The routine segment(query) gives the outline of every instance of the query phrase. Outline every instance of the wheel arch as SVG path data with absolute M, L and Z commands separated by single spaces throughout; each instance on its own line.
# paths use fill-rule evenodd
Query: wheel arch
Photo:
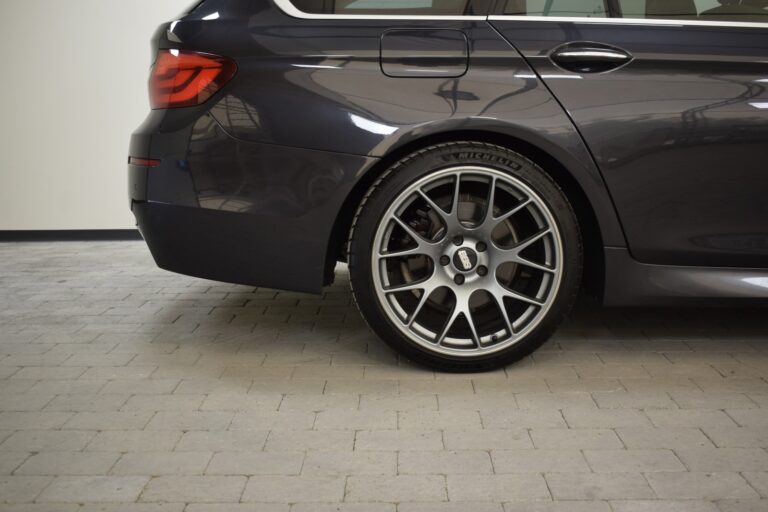
M 412 153 L 431 145 L 450 142 L 470 141 L 494 144 L 518 152 L 541 166 L 563 190 L 574 209 L 580 225 L 584 246 L 584 284 L 590 293 L 602 297 L 605 276 L 604 249 L 606 245 L 606 230 L 610 231 L 619 219 L 600 219 L 595 207 L 596 201 L 609 202 L 614 217 L 616 215 L 606 191 L 604 197 L 593 197 L 596 192 L 588 193 L 584 184 L 585 177 L 572 171 L 573 166 L 568 166 L 538 145 L 518 136 L 497 131 L 477 130 L 458 130 L 431 134 L 394 145 L 384 156 L 361 177 L 347 197 L 336 218 L 329 243 L 326 261 L 326 284 L 332 282 L 334 268 L 337 262 L 346 260 L 346 243 L 356 211 L 369 189 L 384 172 L 401 159 Z

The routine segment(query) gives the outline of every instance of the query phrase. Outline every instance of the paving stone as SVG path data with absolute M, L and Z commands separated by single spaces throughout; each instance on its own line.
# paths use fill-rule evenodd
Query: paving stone
M 656 497 L 641 473 L 549 473 L 545 475 L 548 486 L 555 500 L 568 499 L 576 500 L 649 499 Z
M 463 450 L 461 451 L 401 451 L 398 456 L 398 475 L 412 474 L 491 474 L 494 469 L 488 452 Z
M 515 500 L 536 499 L 550 499 L 550 494 L 544 479 L 540 474 L 532 474 L 521 473 L 505 475 L 447 475 L 448 494 L 451 501 L 491 501 L 502 502 Z
M 613 512 L 718 512 L 719 509 L 715 503 L 705 501 L 687 500 L 674 501 L 648 500 L 628 500 L 624 501 L 610 501 Z
M 242 496 L 242 502 L 293 503 L 311 502 L 330 503 L 341 502 L 344 497 L 345 483 L 345 477 L 283 476 L 260 476 L 250 478 Z
M 479 413 L 475 411 L 434 411 L 417 410 L 413 411 L 403 411 L 398 413 L 398 428 L 402 430 L 440 430 L 449 428 L 453 428 L 465 430 L 482 430 L 482 425 Z
M 211 504 L 191 503 L 184 508 L 184 512 L 289 512 L 289 508 L 293 512 L 298 509 L 295 507 L 291 508 L 290 504 L 278 504 L 274 503 L 270 504 L 261 503 L 257 504 L 239 503 L 225 503 Z M 313 508 L 308 510 L 322 512 L 322 508 Z
M 87 506 L 81 508 L 80 504 L 68 504 L 58 503 L 54 504 L 40 503 L 32 503 L 18 504 L 4 504 L 3 508 L 3 512 L 91 512 L 93 509 Z M 101 506 L 97 505 L 99 512 L 110 512 L 105 510 L 101 510 Z M 181 512 L 181 510 L 174 511 L 169 509 L 169 512 Z
M 646 414 L 640 411 L 629 409 L 623 409 L 619 410 L 613 409 L 599 410 L 581 409 L 577 408 L 575 409 L 564 409 L 562 412 L 564 418 L 570 428 L 578 429 L 636 427 L 652 426 Z
M 396 504 L 386 503 L 296 503 L 291 508 L 291 512 L 395 512 L 396 508 Z M 398 505 L 401 510 L 405 504 L 401 504 Z M 270 509 L 264 509 L 267 511 Z
M 717 447 L 726 448 L 751 448 L 768 448 L 768 429 L 760 427 L 706 427 L 702 429 Z
M 585 450 L 584 455 L 593 471 L 597 473 L 640 473 L 682 471 L 686 471 L 686 468 L 671 450 L 659 449 L 629 449 L 627 450 Z
M 751 409 L 759 406 L 745 394 L 741 393 L 717 393 L 698 391 L 679 391 L 670 393 L 671 398 L 683 409 Z
M 718 510 L 721 512 L 764 512 L 768 504 L 768 499 L 745 499 L 743 500 L 722 500 L 717 502 Z
M 213 453 L 207 452 L 138 452 L 124 454 L 111 470 L 111 474 L 118 475 L 146 475 L 150 476 L 171 475 L 201 475 L 211 459 Z
M 623 391 L 614 391 L 610 392 L 600 392 L 592 393 L 592 398 L 597 402 L 597 406 L 602 409 L 676 409 L 680 406 L 672 400 L 667 393 L 662 392 L 634 393 Z
M 567 424 L 560 410 L 553 409 L 531 410 L 519 410 L 481 409 L 480 412 L 483 428 L 488 429 L 509 429 L 532 428 L 566 428 Z
M 398 472 L 397 456 L 396 452 L 374 451 L 356 450 L 354 451 L 308 451 L 303 463 L 302 474 L 319 476 L 324 475 L 394 475 Z
M 146 486 L 141 496 L 141 501 L 150 502 L 183 502 L 216 503 L 239 502 L 247 479 L 242 476 L 161 476 L 152 479 Z
M 225 430 L 231 423 L 235 414 L 229 412 L 209 412 L 187 411 L 173 412 L 161 411 L 155 415 L 146 427 L 147 430 Z
M 53 367 L 27 366 L 14 373 L 11 378 L 13 379 L 42 380 L 53 380 L 76 379 L 85 373 L 87 367 Z
M 607 429 L 533 429 L 530 433 L 535 449 L 614 449 L 623 448 L 622 442 L 613 430 Z
M 24 452 L 4 452 L 0 458 L 0 476 L 10 475 L 26 460 L 30 457 L 30 453 Z
M 170 412 L 195 411 L 200 408 L 205 398 L 205 395 L 160 394 L 149 395 L 140 394 L 131 396 L 121 408 L 122 411 L 163 411 Z
M 559 449 L 555 450 L 538 449 L 534 450 L 495 450 L 491 452 L 494 471 L 499 474 L 510 473 L 546 473 L 555 471 L 560 472 L 589 472 L 590 468 L 580 450 Z
M 141 430 L 146 426 L 154 414 L 148 411 L 146 412 L 80 412 L 71 417 L 62 427 L 62 429 L 69 430 L 123 430 L 127 429 L 134 430 Z
M 134 431 L 113 430 L 99 432 L 90 442 L 84 450 L 89 451 L 124 452 L 143 452 L 166 451 L 172 450 L 181 437 L 181 432 L 168 431 L 164 432 Z
M 42 502 L 70 503 L 99 502 L 111 503 L 118 502 L 135 502 L 150 478 L 146 477 L 89 476 L 62 476 L 57 478 L 38 496 L 37 501 Z
M 215 454 L 205 470 L 206 475 L 242 475 L 246 476 L 263 475 L 298 475 L 302 468 L 305 456 L 303 452 L 273 452 L 244 451 L 240 452 L 224 452 Z M 306 473 L 306 463 L 304 467 Z
M 273 411 L 255 412 L 236 412 L 229 427 L 232 430 L 278 430 L 282 431 L 299 430 L 307 430 L 312 429 L 316 422 L 316 414 L 311 412 Z
M 509 502 L 504 504 L 504 512 L 611 512 L 611 508 L 608 502 L 604 501 L 577 501 L 564 500 L 560 501 L 519 501 Z
M 724 412 L 740 426 L 745 427 L 764 428 L 768 428 L 768 409 L 733 409 L 729 408 Z
M 48 452 L 33 454 L 13 473 L 17 475 L 54 476 L 61 475 L 106 475 L 120 457 L 120 453 L 102 452 Z
M 623 442 L 628 448 L 651 449 L 660 449 L 665 448 L 669 449 L 686 448 L 702 448 L 713 447 L 712 441 L 699 429 L 695 428 L 662 428 L 633 427 L 629 428 L 617 428 L 616 432 Z
M 443 449 L 442 433 L 439 431 L 407 431 L 385 430 L 378 430 L 376 431 L 358 431 L 355 437 L 354 444 L 355 450 L 438 450 Z
M 257 451 L 263 449 L 269 433 L 264 431 L 190 431 L 179 435 L 180 439 L 175 446 L 175 451 L 210 452 L 224 452 Z
M 411 395 L 409 396 L 395 395 L 364 394 L 360 396 L 359 405 L 360 411 L 404 411 L 423 410 L 436 411 L 438 407 L 437 395 Z
M 674 451 L 690 471 L 699 472 L 732 472 L 755 471 L 768 471 L 768 451 L 751 448 L 704 448 L 700 449 L 678 449 Z
M 522 393 L 516 396 L 519 409 L 542 409 L 549 408 L 554 409 L 575 408 L 580 407 L 593 409 L 591 408 L 598 408 L 590 393 L 584 392 L 576 392 L 568 393 L 565 392 L 561 393 Z
M 75 413 L 67 412 L 0 412 L 0 430 L 25 430 L 29 429 L 36 430 L 46 430 L 59 428 L 75 415 Z
M 96 432 L 90 431 L 65 431 L 30 430 L 26 431 L 18 431 L 6 439 L 0 446 L 0 452 L 7 451 L 40 452 L 49 451 L 53 452 L 58 451 L 78 451 L 83 449 L 96 434 Z
M 762 471 L 752 471 L 744 472 L 743 475 L 754 489 L 756 489 L 763 498 L 768 498 L 768 472 L 764 467 Z
M 741 475 L 733 473 L 679 472 L 681 473 L 650 473 L 646 475 L 649 482 L 658 497 L 664 499 L 697 499 L 704 500 L 755 498 L 760 497 Z
M 665 428 L 694 427 L 729 427 L 736 426 L 734 420 L 722 411 L 714 410 L 651 410 L 646 413 L 655 426 Z
M 25 394 L 4 392 L 0 396 L 0 411 L 17 412 L 25 412 L 40 411 L 50 403 L 58 398 L 53 394 L 23 393 Z
M 360 430 L 383 429 L 396 429 L 398 426 L 398 415 L 396 411 L 364 411 L 336 410 L 335 409 L 322 411 L 318 415 L 313 427 L 319 430 L 336 430 L 343 429 Z
M 89 411 L 117 411 L 128 399 L 130 395 L 97 394 L 95 395 L 81 394 L 79 395 L 59 395 L 46 406 L 46 410 L 55 411 L 70 411 L 74 412 Z
M 533 444 L 530 437 L 528 429 L 517 429 L 515 430 L 483 430 L 480 435 L 475 431 L 445 430 L 443 433 L 443 440 L 446 449 L 455 450 L 469 450 L 520 449 L 533 448 Z
M 25 503 L 32 502 L 40 493 L 51 482 L 52 478 L 39 476 L 0 476 L 0 504 L 5 503 Z
M 345 501 L 354 502 L 398 502 L 447 501 L 445 477 L 433 475 L 419 475 L 397 476 L 377 475 L 379 476 L 349 476 L 347 481 Z
M 333 451 L 352 450 L 354 445 L 355 432 L 350 430 L 327 430 L 325 431 L 276 431 L 270 432 L 266 445 L 265 450 L 272 451 L 320 450 L 327 451 Z
M 161 395 L 171 393 L 179 384 L 179 379 L 121 379 L 110 381 L 101 391 L 101 393 L 127 395 Z
M 465 512 L 469 510 L 473 512 L 503 512 L 502 504 L 498 503 L 482 502 L 438 502 L 432 503 L 420 502 L 412 503 L 399 503 L 397 506 L 397 512 Z

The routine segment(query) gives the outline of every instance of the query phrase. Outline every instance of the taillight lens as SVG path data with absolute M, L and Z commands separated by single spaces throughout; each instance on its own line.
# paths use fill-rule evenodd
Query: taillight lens
M 233 78 L 237 70 L 237 65 L 232 59 L 204 53 L 176 50 L 160 50 L 150 78 L 150 93 L 151 105 L 153 109 L 179 108 L 200 105 L 209 99 Z

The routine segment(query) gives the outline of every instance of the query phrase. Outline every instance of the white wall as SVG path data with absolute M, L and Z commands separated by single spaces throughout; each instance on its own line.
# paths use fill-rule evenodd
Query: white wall
M 186 0 L 0 0 L 0 230 L 117 229 L 134 228 L 134 222 L 128 206 L 126 167 L 129 136 L 148 114 L 147 82 L 151 60 L 149 42 L 157 26 L 179 14 L 191 1 Z

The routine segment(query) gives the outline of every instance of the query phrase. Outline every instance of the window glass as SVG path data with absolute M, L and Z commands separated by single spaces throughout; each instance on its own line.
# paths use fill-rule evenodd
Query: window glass
M 504 7 L 503 14 L 507 15 L 528 16 L 576 17 L 606 17 L 608 11 L 605 0 L 507 0 Z
M 379 14 L 400 15 L 448 15 L 455 16 L 466 15 L 487 14 L 488 0 L 292 0 L 293 5 L 303 12 L 315 14 L 336 14 L 359 15 Z
M 768 0 L 618 0 L 624 18 L 677 19 L 683 19 L 705 21 L 760 22 L 768 23 Z

